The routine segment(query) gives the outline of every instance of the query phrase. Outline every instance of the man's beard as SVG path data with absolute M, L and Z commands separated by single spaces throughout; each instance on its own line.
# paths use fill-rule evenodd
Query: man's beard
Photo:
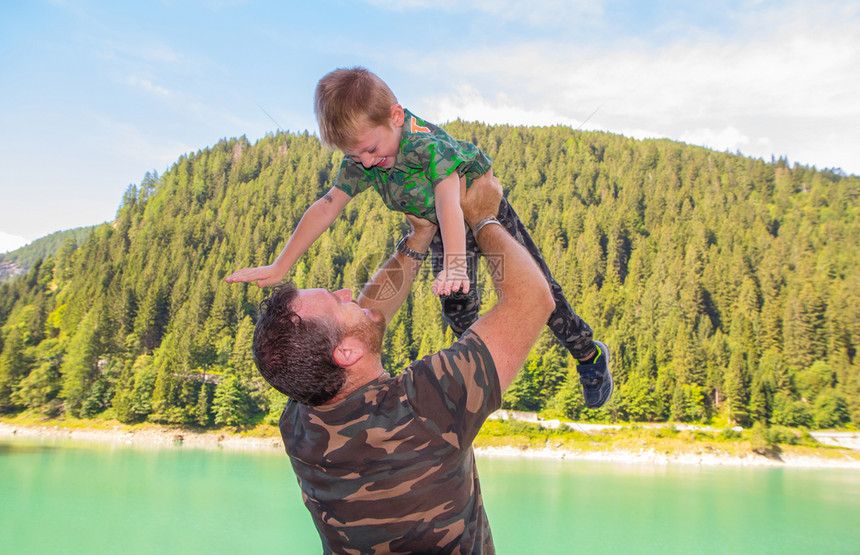
M 384 322 L 376 322 L 369 319 L 351 328 L 346 335 L 355 337 L 364 343 L 371 353 L 378 355 L 382 353 L 381 352 L 385 330 L 385 326 Z

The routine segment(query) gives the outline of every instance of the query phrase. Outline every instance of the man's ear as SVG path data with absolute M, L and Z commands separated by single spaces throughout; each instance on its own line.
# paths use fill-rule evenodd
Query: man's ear
M 333 355 L 334 361 L 340 366 L 345 368 L 353 365 L 359 361 L 365 355 L 365 347 L 363 343 L 355 337 L 346 337 L 336 346 Z
M 402 127 L 405 119 L 405 113 L 403 107 L 399 104 L 395 104 L 391 106 L 391 116 L 392 124 L 396 127 Z

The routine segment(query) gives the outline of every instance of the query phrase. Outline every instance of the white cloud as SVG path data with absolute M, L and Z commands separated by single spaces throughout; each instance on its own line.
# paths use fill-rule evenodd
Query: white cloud
M 860 132 L 860 20 L 856 12 L 860 3 L 852 2 L 853 10 L 828 5 L 813 12 L 801 4 L 787 4 L 779 10 L 737 15 L 752 32 L 722 36 L 707 34 L 692 40 L 687 36 L 661 45 L 634 38 L 605 48 L 553 41 L 498 45 L 481 50 L 451 53 L 450 59 L 434 52 L 427 62 L 453 71 L 458 81 L 471 83 L 425 101 L 428 117 L 434 112 L 446 120 L 458 117 L 493 122 L 538 124 L 563 123 L 575 126 L 598 106 L 602 108 L 585 129 L 600 129 L 636 137 L 647 136 L 666 137 L 759 157 L 788 156 L 790 161 L 819 166 L 840 166 L 852 173 L 860 173 Z
M 25 238 L 0 231 L 0 253 L 10 252 L 26 245 L 29 241 Z
M 746 150 L 746 147 L 750 145 L 750 138 L 733 126 L 729 126 L 721 129 L 712 129 L 702 128 L 686 132 L 681 136 L 677 138 L 684 142 L 696 145 L 703 146 L 716 150 L 725 151 L 729 151 Z
M 483 98 L 473 86 L 465 85 L 459 88 L 454 95 L 446 95 L 427 101 L 434 106 L 434 113 L 431 119 L 441 122 L 451 121 L 459 118 L 468 121 L 480 121 L 491 124 L 532 125 L 548 126 L 553 125 L 561 125 L 578 126 L 581 122 L 560 114 L 547 107 L 526 107 L 514 101 L 503 93 L 499 93 L 494 99 L 488 100 Z
M 172 96 L 172 92 L 166 88 L 155 84 L 148 78 L 138 76 L 130 75 L 123 80 L 125 84 L 149 94 L 151 94 L 158 97 L 165 98 Z

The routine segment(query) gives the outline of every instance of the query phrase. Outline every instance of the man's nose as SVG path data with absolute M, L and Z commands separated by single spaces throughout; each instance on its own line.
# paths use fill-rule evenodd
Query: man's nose
M 353 299 L 353 292 L 349 289 L 342 289 L 333 293 L 343 302 L 351 302 Z

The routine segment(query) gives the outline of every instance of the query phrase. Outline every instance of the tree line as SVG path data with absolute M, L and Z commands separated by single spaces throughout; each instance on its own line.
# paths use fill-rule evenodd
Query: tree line
M 495 161 L 494 171 L 574 308 L 612 348 L 616 391 L 609 405 L 596 411 L 584 407 L 572 358 L 545 332 L 503 400 L 507 408 L 538 411 L 581 420 L 708 422 L 712 420 L 819 428 L 860 424 L 860 310 L 860 217 L 860 178 L 776 160 L 765 161 L 664 140 L 635 140 L 612 134 L 551 127 L 494 126 L 457 121 L 446 125 L 453 136 L 479 144 Z M 150 173 L 126 191 L 114 221 L 91 229 L 80 246 L 72 239 L 32 265 L 28 274 L 0 285 L 0 412 L 38 411 L 50 416 L 67 415 L 203 426 L 238 426 L 276 422 L 285 400 L 258 376 L 251 355 L 254 316 L 265 292 L 252 285 L 227 285 L 222 278 L 241 267 L 272 262 L 307 207 L 330 187 L 341 158 L 306 133 L 274 133 L 253 144 L 242 136 L 184 156 L 162 175 Z M 332 227 L 297 264 L 290 277 L 301 287 L 360 288 L 407 230 L 403 217 L 387 210 L 371 190 L 355 198 Z M 384 364 L 394 374 L 416 359 L 448 345 L 454 337 L 443 325 L 428 263 L 385 337 Z M 483 269 L 478 280 L 487 307 L 494 301 L 489 273 Z

